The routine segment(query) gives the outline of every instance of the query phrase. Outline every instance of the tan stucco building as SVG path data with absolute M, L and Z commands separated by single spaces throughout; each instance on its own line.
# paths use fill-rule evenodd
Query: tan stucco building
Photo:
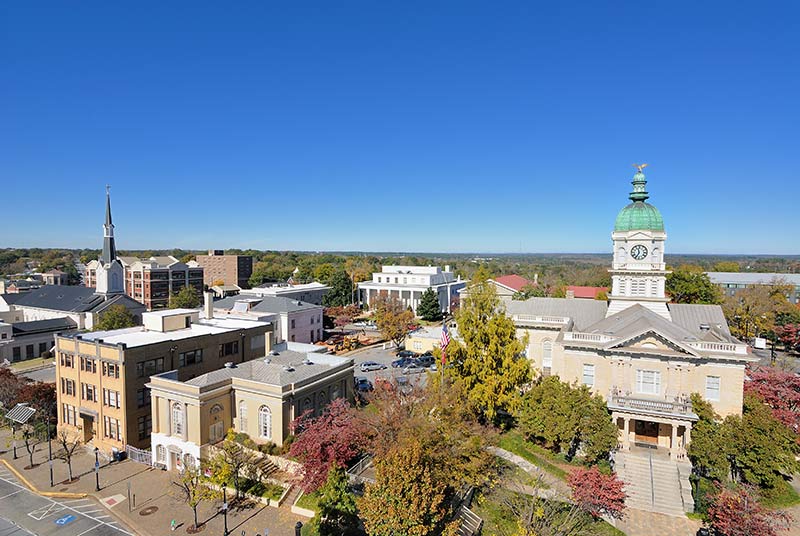
M 308 410 L 318 415 L 330 401 L 340 398 L 353 399 L 353 359 L 320 354 L 325 348 L 306 344 L 285 343 L 277 346 L 265 357 L 242 363 L 227 363 L 219 369 L 182 382 L 173 371 L 152 376 L 148 384 L 152 397 L 153 431 L 151 437 L 154 463 L 168 469 L 180 468 L 182 464 L 208 458 L 207 447 L 221 440 L 230 428 L 246 434 L 256 442 L 281 445 L 290 433 L 290 422 Z
M 742 412 L 745 365 L 754 360 L 745 344 L 732 337 L 720 305 L 671 304 L 664 290 L 668 271 L 664 262 L 665 231 L 660 212 L 646 202 L 645 177 L 641 170 L 634 176 L 631 203 L 618 214 L 612 237 L 614 253 L 611 269 L 612 289 L 608 301 L 562 298 L 532 298 L 527 301 L 506 301 L 506 310 L 512 317 L 520 335 L 528 334 L 528 355 L 539 373 L 558 375 L 562 380 L 585 385 L 605 398 L 619 431 L 619 448 L 625 452 L 635 445 L 662 449 L 673 461 L 685 461 L 693 424 L 697 421 L 689 400 L 691 393 L 698 393 L 711 403 L 722 417 Z
M 152 424 L 151 396 L 147 385 L 152 375 L 172 370 L 178 380 L 185 381 L 222 367 L 227 362 L 242 363 L 255 358 L 263 358 L 271 349 L 272 324 L 262 322 L 229 318 L 213 318 L 208 307 L 204 319 L 198 309 L 179 309 L 143 313 L 143 326 L 107 331 L 101 331 L 56 337 L 56 374 L 59 426 L 80 435 L 84 442 L 91 442 L 102 450 L 123 449 L 127 445 L 143 448 L 149 447 Z

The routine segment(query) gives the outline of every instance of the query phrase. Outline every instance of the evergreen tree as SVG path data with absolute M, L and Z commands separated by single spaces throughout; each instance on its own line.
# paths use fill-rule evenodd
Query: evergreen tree
M 426 321 L 439 321 L 443 317 L 437 294 L 430 286 L 422 295 L 417 310 L 417 316 Z
M 530 382 L 532 377 L 530 364 L 524 353 L 527 343 L 527 337 L 517 338 L 516 328 L 511 318 L 506 315 L 493 285 L 488 282 L 488 274 L 481 268 L 473 278 L 469 293 L 456 315 L 460 340 L 454 338 L 448 349 L 448 360 L 453 366 L 446 369 L 449 376 L 461 382 L 471 404 L 490 421 L 498 420 L 498 412 L 514 413 L 519 407 L 521 387 Z
M 136 322 L 134 317 L 130 311 L 122 305 L 113 305 L 100 315 L 100 320 L 94 326 L 93 331 L 105 331 L 136 326 Z
M 349 536 L 358 534 L 358 519 L 355 496 L 348 489 L 348 478 L 344 468 L 333 464 L 329 470 L 326 483 L 320 490 L 320 496 L 317 513 L 312 522 L 320 536 Z
M 353 299 L 353 286 L 350 278 L 345 270 L 338 270 L 329 277 L 327 284 L 331 287 L 327 294 L 323 297 L 323 304 L 327 307 L 342 307 L 351 304 Z

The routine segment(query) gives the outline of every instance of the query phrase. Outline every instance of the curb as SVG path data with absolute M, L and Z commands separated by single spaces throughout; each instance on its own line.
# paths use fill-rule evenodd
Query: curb
M 41 491 L 30 483 L 20 472 L 4 459 L 0 459 L 1 463 L 32 491 L 37 494 L 45 497 L 60 498 L 74 498 L 76 499 L 85 498 L 90 494 L 84 493 L 60 492 L 53 492 Z

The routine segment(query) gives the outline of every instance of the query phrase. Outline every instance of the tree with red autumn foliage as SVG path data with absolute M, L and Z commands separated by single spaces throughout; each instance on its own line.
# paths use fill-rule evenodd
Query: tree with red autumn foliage
M 5 367 L 0 367 L 0 405 L 9 408 L 13 406 L 13 404 L 17 402 L 19 392 L 26 383 L 25 379 L 13 373 L 12 369 Z
M 793 518 L 787 513 L 782 511 L 767 510 L 759 502 L 754 487 L 743 485 L 735 488 L 727 487 L 717 484 L 717 492 L 713 498 L 707 512 L 708 522 L 717 534 L 728 536 L 777 536 L 779 532 L 788 528 Z
M 800 434 L 800 378 L 793 373 L 784 371 L 774 367 L 759 366 L 748 370 L 749 381 L 744 384 L 744 393 L 753 393 L 771 408 L 773 416 L 797 434 Z
M 342 468 L 359 453 L 364 440 L 364 435 L 355 417 L 352 409 L 344 399 L 337 399 L 330 403 L 322 415 L 316 418 L 308 411 L 292 422 L 292 428 L 297 434 L 295 441 L 291 444 L 290 454 L 301 460 L 304 470 L 303 489 L 309 493 L 316 491 L 326 482 L 331 464 Z
M 17 399 L 18 403 L 27 403 L 37 410 L 38 414 L 38 419 L 43 422 L 54 424 L 56 419 L 57 398 L 55 384 L 53 383 L 34 382 L 25 384 L 20 388 Z
M 785 346 L 788 351 L 797 351 L 800 347 L 800 324 L 796 323 L 792 323 L 776 327 L 775 331 L 778 338 Z
M 613 473 L 609 475 L 601 473 L 595 465 L 589 469 L 579 468 L 570 473 L 568 482 L 572 490 L 571 496 L 573 501 L 581 508 L 596 518 L 606 515 L 615 518 L 622 518 L 627 495 L 624 491 L 624 483 Z

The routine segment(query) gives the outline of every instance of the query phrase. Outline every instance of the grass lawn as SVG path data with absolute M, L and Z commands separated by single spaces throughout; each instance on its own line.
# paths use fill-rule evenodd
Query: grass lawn
M 781 509 L 796 505 L 800 502 L 800 496 L 794 488 L 787 482 L 781 480 L 781 484 L 771 491 L 762 491 L 762 504 L 768 508 L 777 509 Z
M 316 511 L 318 507 L 318 501 L 320 497 L 318 493 L 314 493 L 310 494 L 303 493 L 297 502 L 297 506 L 307 509 L 311 510 Z
M 54 358 L 38 358 L 30 359 L 13 363 L 10 366 L 11 369 L 15 371 L 21 371 L 42 366 L 51 364 L 54 362 Z
M 555 463 L 561 463 L 566 464 L 566 462 L 558 461 L 553 460 L 554 456 L 544 449 L 525 440 L 519 432 L 512 430 L 501 435 L 498 446 L 521 457 L 560 479 L 565 480 L 567 476 L 567 472 Z
M 519 533 L 514 514 L 507 505 L 502 502 L 502 492 L 491 491 L 485 494 L 477 494 L 470 509 L 484 520 L 484 524 L 481 534 L 485 536 L 505 536 Z M 590 534 L 597 536 L 626 536 L 622 532 L 604 521 L 600 520 L 590 524 Z

